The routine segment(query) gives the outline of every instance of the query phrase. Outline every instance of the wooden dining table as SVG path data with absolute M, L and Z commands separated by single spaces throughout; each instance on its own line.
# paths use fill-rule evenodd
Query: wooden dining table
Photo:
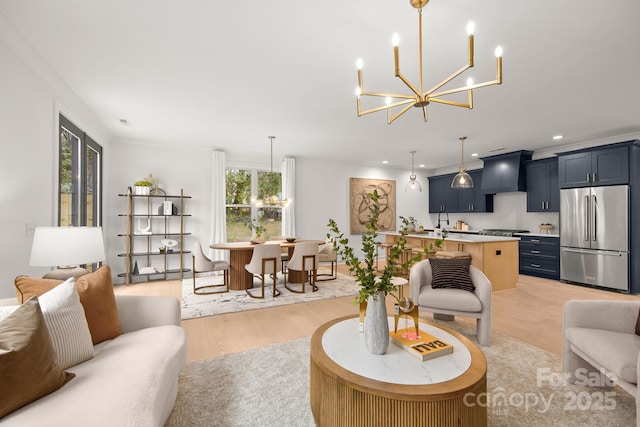
M 228 242 L 226 243 L 219 243 L 211 244 L 209 248 L 230 251 L 230 289 L 237 290 L 243 290 L 253 288 L 253 275 L 245 270 L 245 265 L 250 263 L 254 247 L 257 245 L 249 242 Z M 316 242 L 320 245 L 327 243 L 322 240 L 297 240 L 293 242 L 289 242 L 285 240 L 280 240 L 266 241 L 265 244 L 275 244 L 288 249 L 289 258 L 291 258 L 296 243 L 303 242 Z M 306 272 L 299 272 L 291 270 L 288 274 L 288 281 L 292 283 L 301 283 L 307 280 L 307 276 Z

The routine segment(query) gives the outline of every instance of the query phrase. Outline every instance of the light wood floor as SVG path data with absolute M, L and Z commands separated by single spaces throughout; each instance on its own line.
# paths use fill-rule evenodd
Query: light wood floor
M 188 361 L 210 358 L 309 336 L 322 324 L 334 318 L 357 313 L 352 296 L 311 302 L 186 320 L 181 323 L 188 336 Z M 565 301 L 572 299 L 611 299 L 616 300 L 635 299 L 639 297 L 566 284 L 556 281 L 520 275 L 516 289 L 494 292 L 492 303 L 492 330 L 518 339 L 559 355 L 562 350 L 562 308 Z M 181 299 L 181 286 L 178 280 L 131 284 L 129 286 L 115 285 L 116 294 L 149 295 L 164 295 Z M 338 270 L 347 275 L 344 266 L 340 266 Z M 387 303 L 392 307 L 393 301 L 390 296 Z M 331 286 L 329 281 L 320 286 Z M 427 319 L 431 318 L 431 314 L 424 314 Z

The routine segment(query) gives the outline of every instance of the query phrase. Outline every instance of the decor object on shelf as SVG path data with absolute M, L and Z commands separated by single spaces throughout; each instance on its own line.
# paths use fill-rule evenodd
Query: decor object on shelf
M 32 247 L 30 259 L 30 266 L 59 267 L 45 274 L 45 278 L 65 280 L 71 277 L 78 277 L 88 273 L 87 269 L 78 266 L 105 260 L 104 241 L 101 227 L 36 227 Z
M 464 164 L 464 142 L 467 137 L 463 136 L 459 138 L 461 141 L 461 164 L 458 173 L 454 177 L 451 184 L 451 188 L 458 189 L 473 188 L 474 184 L 473 180 L 467 172 L 466 167 Z
M 391 180 L 360 178 L 352 178 L 350 180 L 350 234 L 362 234 L 367 232 L 367 224 L 372 202 L 369 195 L 375 191 L 378 193 L 379 216 L 377 224 L 378 229 L 384 231 L 394 231 L 396 228 L 396 190 L 395 180 Z
M 135 194 L 138 195 L 150 195 L 152 183 L 145 179 L 144 179 L 134 183 L 135 190 Z
M 150 230 L 151 230 L 151 219 L 147 217 L 146 220 L 146 225 L 143 225 L 143 219 L 139 218 L 138 219 L 137 224 L 138 222 L 138 229 L 139 231 L 135 234 L 148 235 L 152 234 Z
M 177 246 L 178 244 L 179 243 L 175 240 L 171 239 L 161 239 L 161 244 L 165 246 L 168 253 L 169 252 L 173 252 L 173 248 Z
M 259 207 L 266 206 L 275 206 L 286 207 L 290 201 L 288 199 L 280 200 L 280 197 L 276 194 L 274 194 L 262 199 L 252 196 L 251 199 L 251 203 Z M 270 154 L 271 165 L 270 172 L 273 176 L 273 139 L 275 139 L 275 136 L 269 136 L 271 149 Z
M 425 92 L 423 88 L 423 53 L 422 8 L 427 5 L 429 0 L 410 0 L 411 5 L 418 9 L 419 27 L 419 84 L 417 88 L 400 73 L 399 64 L 399 35 L 395 33 L 392 40 L 394 48 L 395 77 L 399 78 L 414 94 L 396 94 L 365 91 L 363 87 L 363 77 L 362 72 L 363 64 L 362 59 L 358 59 L 357 66 L 358 86 L 356 90 L 357 102 L 357 117 L 367 114 L 387 110 L 387 123 L 390 124 L 412 107 L 421 108 L 425 123 L 427 120 L 427 107 L 430 102 L 434 102 L 471 109 L 473 108 L 473 89 L 494 85 L 500 85 L 502 81 L 502 57 L 503 51 L 501 47 L 496 48 L 495 52 L 496 60 L 496 80 L 475 84 L 471 78 L 467 79 L 466 86 L 453 89 L 439 91 L 438 90 L 470 68 L 474 67 L 474 25 L 472 21 L 467 24 L 468 42 L 468 59 L 467 64 Z M 386 97 L 386 105 L 376 107 L 362 111 L 361 96 Z M 468 101 L 465 103 L 446 99 L 446 96 L 467 91 Z M 392 109 L 403 106 L 398 113 L 392 116 Z M 402 100 L 394 102 L 394 98 Z
M 415 191 L 421 192 L 422 190 L 420 183 L 416 180 L 416 176 L 414 170 L 414 156 L 416 152 L 415 150 L 411 151 L 410 151 L 412 158 L 411 173 L 409 182 L 406 184 L 405 188 L 405 192 L 410 191 L 416 192 Z
M 143 179 L 151 184 L 151 190 L 150 194 L 154 195 L 158 195 L 158 189 L 159 191 L 158 185 L 159 181 L 158 178 L 153 177 L 151 173 L 146 177 Z
M 374 189 L 373 192 L 368 194 L 367 209 L 368 216 L 365 225 L 367 231 L 362 236 L 362 244 L 363 262 L 349 245 L 349 241 L 340 230 L 337 224 L 333 219 L 329 220 L 327 238 L 332 240 L 336 252 L 340 256 L 360 287 L 356 302 L 360 303 L 367 302 L 365 318 L 365 338 L 369 351 L 375 354 L 382 354 L 386 351 L 389 341 L 389 331 L 386 312 L 385 296 L 390 294 L 397 299 L 394 293 L 398 290 L 392 281 L 394 275 L 399 271 L 408 271 L 411 265 L 421 259 L 421 254 L 411 257 L 403 258 L 407 241 L 406 237 L 409 220 L 401 217 L 403 224 L 399 237 L 395 243 L 388 248 L 385 266 L 379 276 L 375 255 L 377 243 L 381 205 L 381 195 Z M 384 322 L 374 320 L 377 316 L 384 317 Z M 367 337 L 368 333 L 374 337 Z M 380 336 L 384 333 L 385 337 Z

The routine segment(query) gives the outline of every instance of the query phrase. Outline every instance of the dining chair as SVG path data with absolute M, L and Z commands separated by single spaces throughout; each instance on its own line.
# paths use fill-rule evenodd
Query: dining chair
M 250 297 L 254 298 L 265 299 L 265 280 L 267 276 L 271 276 L 273 280 L 273 297 L 280 296 L 280 291 L 276 289 L 277 273 L 281 271 L 280 245 L 276 244 L 257 244 L 254 247 L 250 263 L 245 265 L 245 270 L 257 277 L 261 279 L 261 291 L 260 296 L 254 294 L 248 289 L 245 290 Z
M 229 292 L 229 270 L 230 266 L 228 262 L 223 260 L 211 260 L 205 255 L 199 242 L 194 242 L 192 257 L 193 285 L 193 294 L 202 295 Z M 223 284 L 215 284 L 199 286 L 196 285 L 196 274 L 201 273 L 217 272 L 222 270 L 223 274 Z M 212 290 L 220 287 L 224 287 L 224 290 Z
M 287 247 L 281 249 L 281 258 L 282 268 L 284 271 L 285 265 L 285 263 L 288 262 L 289 258 L 289 252 Z M 272 236 L 268 239 L 271 241 L 286 241 L 286 237 L 284 236 Z
M 318 264 L 326 263 L 330 263 L 331 270 L 330 274 L 326 273 L 317 273 L 318 281 L 324 281 L 333 280 L 337 279 L 337 254 L 333 245 L 333 239 L 327 239 L 325 244 L 320 247 L 318 253 Z M 321 277 L 329 277 L 327 278 L 319 278 Z
M 308 274 L 309 283 L 314 293 L 319 289 L 316 285 L 318 261 L 318 242 L 299 242 L 301 243 L 296 243 L 291 258 L 287 264 L 285 272 L 285 287 L 292 292 L 297 293 L 304 293 L 306 280 L 302 279 L 301 287 L 299 291 L 288 286 L 287 277 L 290 271 L 296 271 Z

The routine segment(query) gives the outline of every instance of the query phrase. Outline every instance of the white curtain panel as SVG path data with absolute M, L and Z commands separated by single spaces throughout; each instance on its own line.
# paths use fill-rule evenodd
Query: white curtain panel
M 211 224 L 210 243 L 226 243 L 226 156 L 224 151 L 212 151 L 212 184 L 211 207 Z M 209 249 L 210 255 L 213 259 L 217 260 L 228 259 L 230 251 Z M 201 244 L 208 246 L 206 241 Z
M 284 165 L 284 171 L 282 176 L 283 186 L 282 184 L 283 193 L 282 197 L 290 200 L 288 206 L 282 209 L 283 213 L 283 235 L 292 237 L 296 236 L 295 225 L 295 158 L 285 157 L 283 161 Z

